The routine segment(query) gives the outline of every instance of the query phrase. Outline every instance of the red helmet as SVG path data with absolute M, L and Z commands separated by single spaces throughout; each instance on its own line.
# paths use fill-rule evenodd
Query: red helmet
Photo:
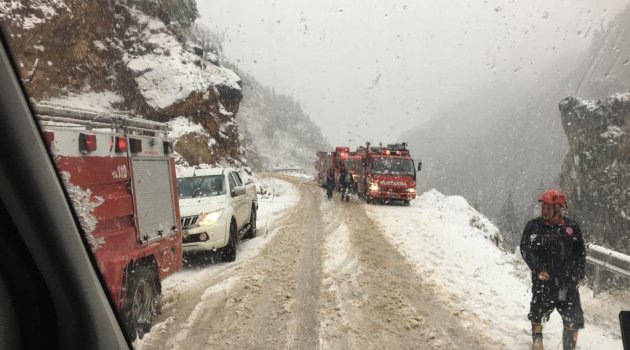
M 560 205 L 565 208 L 567 207 L 567 203 L 565 195 L 560 191 L 558 190 L 552 189 L 546 191 L 539 197 L 538 201 L 544 203 L 555 205 L 556 204 Z

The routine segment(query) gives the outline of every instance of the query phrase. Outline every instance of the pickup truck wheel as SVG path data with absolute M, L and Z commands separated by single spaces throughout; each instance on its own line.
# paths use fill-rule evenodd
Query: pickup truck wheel
M 256 223 L 257 215 L 256 210 L 254 206 L 252 206 L 249 225 L 249 228 L 244 237 L 245 238 L 255 238 L 257 233 L 257 228 Z
M 153 318 L 158 309 L 159 296 L 155 274 L 153 270 L 145 266 L 137 266 L 132 270 L 130 270 L 127 282 L 127 292 L 123 307 L 123 312 L 126 331 L 133 341 L 137 337 L 142 338 L 144 334 L 149 332 L 151 327 Z
M 227 245 L 222 249 L 221 254 L 222 261 L 227 262 L 231 262 L 235 261 L 236 255 L 236 248 L 237 238 L 236 225 L 232 223 L 230 226 L 229 240 Z

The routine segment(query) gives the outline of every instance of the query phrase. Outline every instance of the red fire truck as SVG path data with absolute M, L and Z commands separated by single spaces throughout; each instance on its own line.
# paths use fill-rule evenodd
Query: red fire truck
M 172 142 L 167 138 L 168 128 L 165 124 L 131 117 L 127 115 L 48 105 L 40 105 L 36 107 L 44 133 L 45 139 L 54 157 L 84 231 L 87 242 L 92 250 L 112 299 L 123 316 L 132 340 L 150 330 L 152 320 L 159 306 L 162 280 L 182 268 L 182 245 L 181 230 Z
M 335 169 L 335 188 L 339 189 L 339 176 L 341 164 L 343 164 L 351 175 L 353 179 L 357 179 L 361 156 L 355 152 L 351 152 L 349 147 L 336 147 L 334 152 L 329 152 L 319 151 L 317 154 L 318 159 L 316 165 L 316 170 L 318 171 L 317 180 L 321 186 L 325 186 L 326 173 L 331 166 Z
M 378 200 L 383 201 L 402 201 L 408 204 L 412 200 L 416 198 L 416 181 L 417 177 L 416 170 L 413 159 L 411 157 L 406 143 L 398 144 L 391 144 L 386 147 L 380 146 L 371 146 L 369 142 L 364 146 L 358 148 L 356 153 L 361 157 L 357 181 L 358 189 L 358 193 L 364 197 L 368 203 Z M 421 171 L 421 162 L 418 162 L 417 170 Z

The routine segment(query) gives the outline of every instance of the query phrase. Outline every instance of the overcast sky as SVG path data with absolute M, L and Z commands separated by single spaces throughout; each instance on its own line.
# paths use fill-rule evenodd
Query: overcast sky
M 572 66 L 568 59 L 584 50 L 590 41 L 592 31 L 597 30 L 628 4 L 628 0 L 580 0 L 466 1 L 460 0 L 438 1 L 336 0 L 306 1 L 302 0 L 197 0 L 202 22 L 215 32 L 225 33 L 224 50 L 227 57 L 264 84 L 295 97 L 333 145 L 357 146 L 367 140 L 388 143 L 396 139 L 407 129 L 419 125 L 451 100 L 473 89 L 511 79 L 526 80 L 535 84 L 549 77 L 550 65 L 559 72 Z

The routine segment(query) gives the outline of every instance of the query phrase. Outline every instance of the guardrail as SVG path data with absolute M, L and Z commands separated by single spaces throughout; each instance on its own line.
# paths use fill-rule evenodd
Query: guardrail
M 595 271 L 595 278 L 593 284 L 593 291 L 595 295 L 600 292 L 601 276 L 602 269 L 623 277 L 630 278 L 630 256 L 593 244 L 588 243 L 586 247 L 587 253 L 587 263 L 593 264 Z

